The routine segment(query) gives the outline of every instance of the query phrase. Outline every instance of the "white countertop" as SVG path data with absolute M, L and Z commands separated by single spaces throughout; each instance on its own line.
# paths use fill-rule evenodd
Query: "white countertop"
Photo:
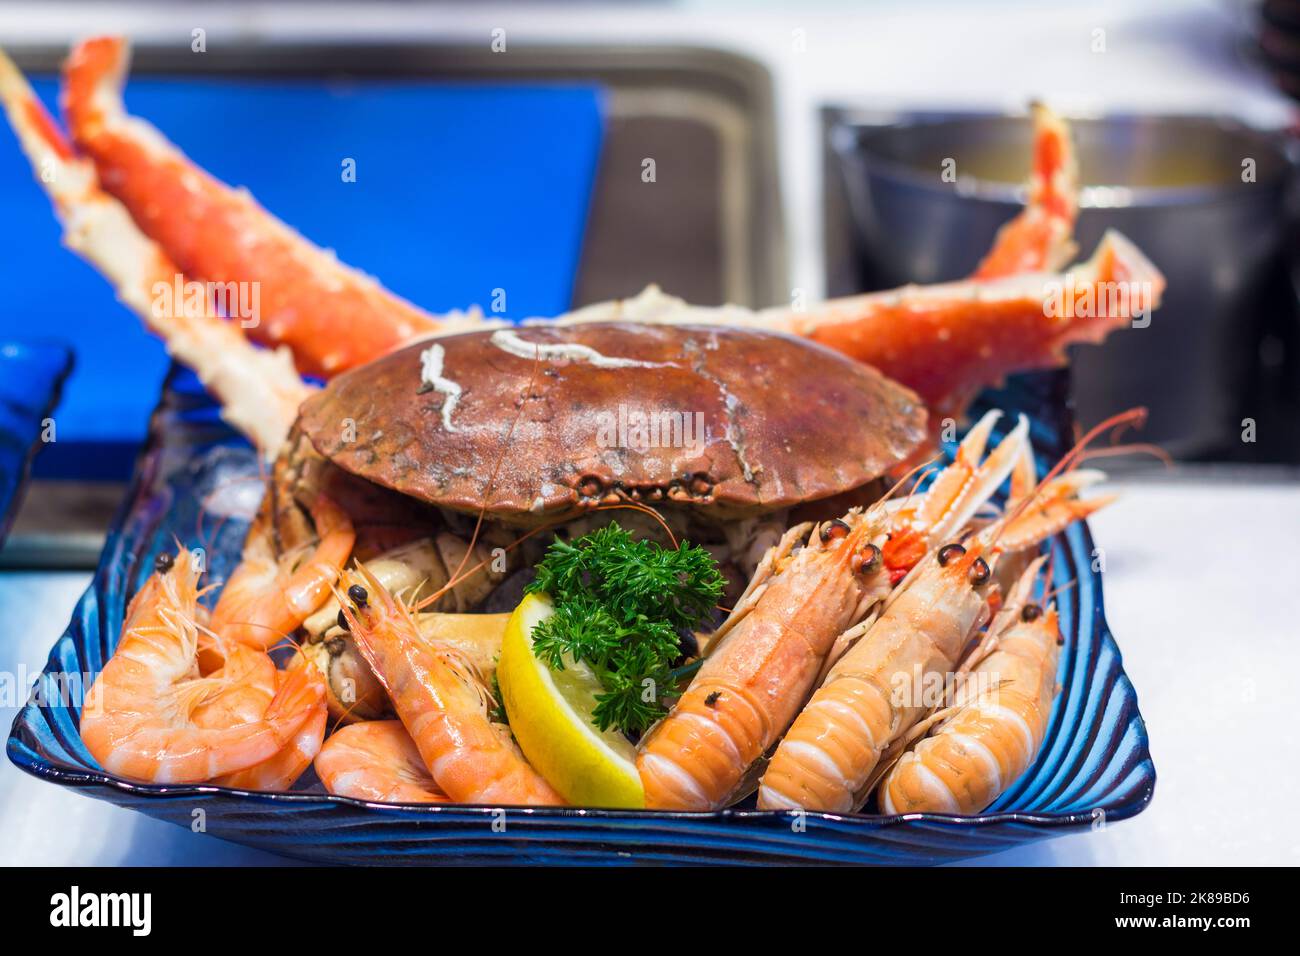
M 1124 497 L 1093 520 L 1094 539 L 1106 554 L 1104 593 L 1108 615 L 1147 723 L 1158 780 L 1154 802 L 1142 815 L 1101 830 L 1045 841 L 974 861 L 1006 865 L 1089 864 L 1143 865 L 1300 864 L 1300 820 L 1292 805 L 1300 788 L 1292 714 L 1300 655 L 1300 552 L 1293 540 L 1300 523 L 1300 483 L 1252 483 L 1162 478 L 1118 484 Z M 0 766 L 0 864 L 149 865 L 279 864 L 283 859 L 196 834 L 28 777 L 6 760 Z M 24 575 L 0 573 L 0 616 L 8 639 L 0 651 L 0 670 L 34 677 L 90 577 L 79 573 Z M 0 719 L 7 728 L 16 709 L 3 699 Z

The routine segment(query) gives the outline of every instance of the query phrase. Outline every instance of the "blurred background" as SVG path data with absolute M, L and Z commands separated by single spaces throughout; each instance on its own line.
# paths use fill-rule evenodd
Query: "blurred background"
M 72 39 L 102 30 L 129 34 L 136 49 L 126 102 L 221 180 L 244 186 L 284 221 L 430 311 L 489 304 L 501 288 L 509 317 L 547 315 L 656 284 L 693 302 L 758 305 L 965 276 L 1022 200 L 1029 155 L 1025 105 L 1037 97 L 1074 120 L 1084 184 L 1079 256 L 1088 256 L 1107 225 L 1132 237 L 1169 277 L 1168 297 L 1149 328 L 1125 330 L 1074 357 L 1074 393 L 1083 425 L 1137 403 L 1152 408 L 1147 437 L 1183 461 L 1300 464 L 1300 386 L 1293 202 L 1292 92 L 1300 93 L 1300 3 L 1157 0 L 1142 3 L 878 2 L 849 3 L 634 2 L 618 4 L 0 3 L 0 39 L 55 107 L 57 69 Z M 4 562 L 94 562 L 100 534 L 129 474 L 166 366 L 165 355 L 92 270 L 57 245 L 58 227 L 13 140 L 0 134 L 0 179 L 7 227 L 0 236 L 7 302 L 0 319 L 0 340 L 59 339 L 74 348 L 76 364 L 55 416 L 59 432 L 34 463 L 37 492 L 17 518 Z M 340 182 L 339 162 L 356 160 L 357 182 Z M 946 157 L 956 160 L 955 184 L 937 175 Z M 656 160 L 655 183 L 643 182 L 642 159 Z
M 934 3 L 734 4 L 722 2 L 591 4 L 0 4 L 0 38 L 55 107 L 57 69 L 71 39 L 104 29 L 130 34 L 136 46 L 127 104 L 223 181 L 246 186 L 278 217 L 431 311 L 488 304 L 502 288 L 508 316 L 547 315 L 656 284 L 693 302 L 757 305 L 964 276 L 1021 201 L 1029 154 L 1025 104 L 1038 97 L 1075 120 L 1085 185 L 1079 252 L 1086 257 L 1107 225 L 1122 229 L 1170 278 L 1168 298 L 1149 329 L 1125 331 L 1075 357 L 1075 393 L 1084 425 L 1134 403 L 1153 409 L 1147 436 L 1183 460 L 1300 463 L 1294 250 L 1289 227 L 1293 111 L 1284 91 L 1300 88 L 1300 3 L 1160 0 L 1142 3 Z M 95 528 L 128 476 L 166 365 L 164 354 L 90 269 L 57 246 L 57 227 L 24 159 L 6 135 L 0 142 L 6 221 L 0 248 L 9 301 L 0 322 L 0 339 L 57 338 L 72 344 L 77 362 L 56 415 L 60 433 L 34 464 L 46 509 L 18 517 L 15 548 L 46 532 L 90 533 L 79 553 L 93 560 Z M 357 160 L 357 182 L 340 181 L 340 158 Z M 956 159 L 956 184 L 937 175 L 944 158 Z M 1241 441 L 1243 418 L 1258 422 L 1254 442 Z M 645 157 L 656 160 L 655 183 L 642 181 Z M 1244 160 L 1254 161 L 1253 181 L 1243 182 Z
M 1297 229 L 1295 101 L 1300 95 L 1300 0 L 1145 0 L 1141 3 L 1011 0 L 861 0 L 857 2 L 397 3 L 69 3 L 0 1 L 0 42 L 56 107 L 56 71 L 72 40 L 100 31 L 126 33 L 136 49 L 125 101 L 219 179 L 247 187 L 273 214 L 430 311 L 489 305 L 502 289 L 508 317 L 547 315 L 656 284 L 695 303 L 762 306 L 967 275 L 1022 200 L 1029 159 L 1026 104 L 1039 98 L 1073 121 L 1084 185 L 1079 257 L 1088 257 L 1105 227 L 1123 230 L 1165 271 L 1170 287 L 1149 328 L 1122 330 L 1073 358 L 1073 397 L 1084 425 L 1137 403 L 1152 409 L 1145 435 L 1181 462 L 1173 473 L 1148 460 L 1116 465 L 1132 481 L 1125 502 L 1094 522 L 1117 551 L 1135 534 L 1110 601 L 1145 590 L 1150 611 L 1132 610 L 1131 625 L 1150 623 L 1156 586 L 1173 602 L 1189 579 L 1123 573 L 1180 548 L 1172 533 L 1228 514 L 1243 541 L 1288 526 L 1300 453 L 1300 239 Z M 56 413 L 57 441 L 44 443 L 0 561 L 0 620 L 44 599 L 52 609 L 31 640 L 45 653 L 87 576 L 62 573 L 93 567 L 135 461 L 167 364 L 162 350 L 89 267 L 60 247 L 49 205 L 7 130 L 0 130 L 1 341 L 65 344 L 75 355 Z M 356 183 L 341 182 L 340 161 L 356 160 Z M 943 182 L 939 164 L 956 159 L 957 182 Z M 654 183 L 643 180 L 644 159 L 655 159 Z M 122 858 L 109 838 L 104 859 Z

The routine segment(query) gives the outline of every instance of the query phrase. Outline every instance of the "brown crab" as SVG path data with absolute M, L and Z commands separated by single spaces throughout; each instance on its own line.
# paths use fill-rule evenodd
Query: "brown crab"
M 348 511 L 358 532 L 357 555 L 370 561 L 390 587 L 442 592 L 437 611 L 503 610 L 518 596 L 519 584 L 494 601 L 493 593 L 516 567 L 529 567 L 550 537 L 538 534 L 516 549 L 521 532 L 547 530 L 574 536 L 613 518 L 643 535 L 662 535 L 661 526 L 713 550 L 738 593 L 760 556 L 789 527 L 791 511 L 836 513 L 879 496 L 878 478 L 905 461 L 925 438 L 926 411 L 915 395 L 869 367 L 799 338 L 750 329 L 620 322 L 473 332 L 417 343 L 336 378 L 304 402 L 287 446 L 277 461 L 266 506 L 273 511 L 281 549 L 292 550 L 314 534 L 302 503 L 321 490 Z M 307 622 L 309 650 L 336 680 L 337 713 L 374 717 L 383 699 L 337 623 L 337 605 L 331 600 Z M 659 518 L 637 511 L 651 505 Z

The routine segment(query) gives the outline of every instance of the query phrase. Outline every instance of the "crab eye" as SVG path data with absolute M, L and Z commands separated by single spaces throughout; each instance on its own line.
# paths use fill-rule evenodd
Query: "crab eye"
M 833 519 L 822 526 L 820 533 L 820 538 L 824 543 L 845 537 L 850 531 L 849 525 L 841 519 Z
M 1027 622 L 1032 622 L 1038 619 L 1042 614 L 1042 608 L 1036 604 L 1030 603 L 1023 606 L 1020 616 L 1022 621 Z
M 713 492 L 713 485 L 706 475 L 698 474 L 691 481 L 690 486 L 690 490 L 692 494 L 698 497 L 707 497 Z
M 991 576 L 991 571 L 986 561 L 982 558 L 976 558 L 972 564 L 968 572 L 968 578 L 971 584 L 976 587 L 980 587 L 988 582 Z
M 953 543 L 943 547 L 938 551 L 937 559 L 941 567 L 946 567 L 952 560 L 965 554 L 966 549 L 962 545 Z

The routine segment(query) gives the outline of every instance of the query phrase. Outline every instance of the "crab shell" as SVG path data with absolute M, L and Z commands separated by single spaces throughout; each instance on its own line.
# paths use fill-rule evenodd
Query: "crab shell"
M 731 519 L 785 508 L 858 489 L 906 459 L 924 438 L 925 408 L 915 394 L 874 370 L 805 340 L 747 328 L 613 322 L 478 331 L 419 342 L 335 378 L 301 407 L 299 427 L 321 454 L 349 472 L 419 500 L 517 525 L 569 519 L 599 505 L 623 502 L 672 503 L 708 509 L 712 517 Z

